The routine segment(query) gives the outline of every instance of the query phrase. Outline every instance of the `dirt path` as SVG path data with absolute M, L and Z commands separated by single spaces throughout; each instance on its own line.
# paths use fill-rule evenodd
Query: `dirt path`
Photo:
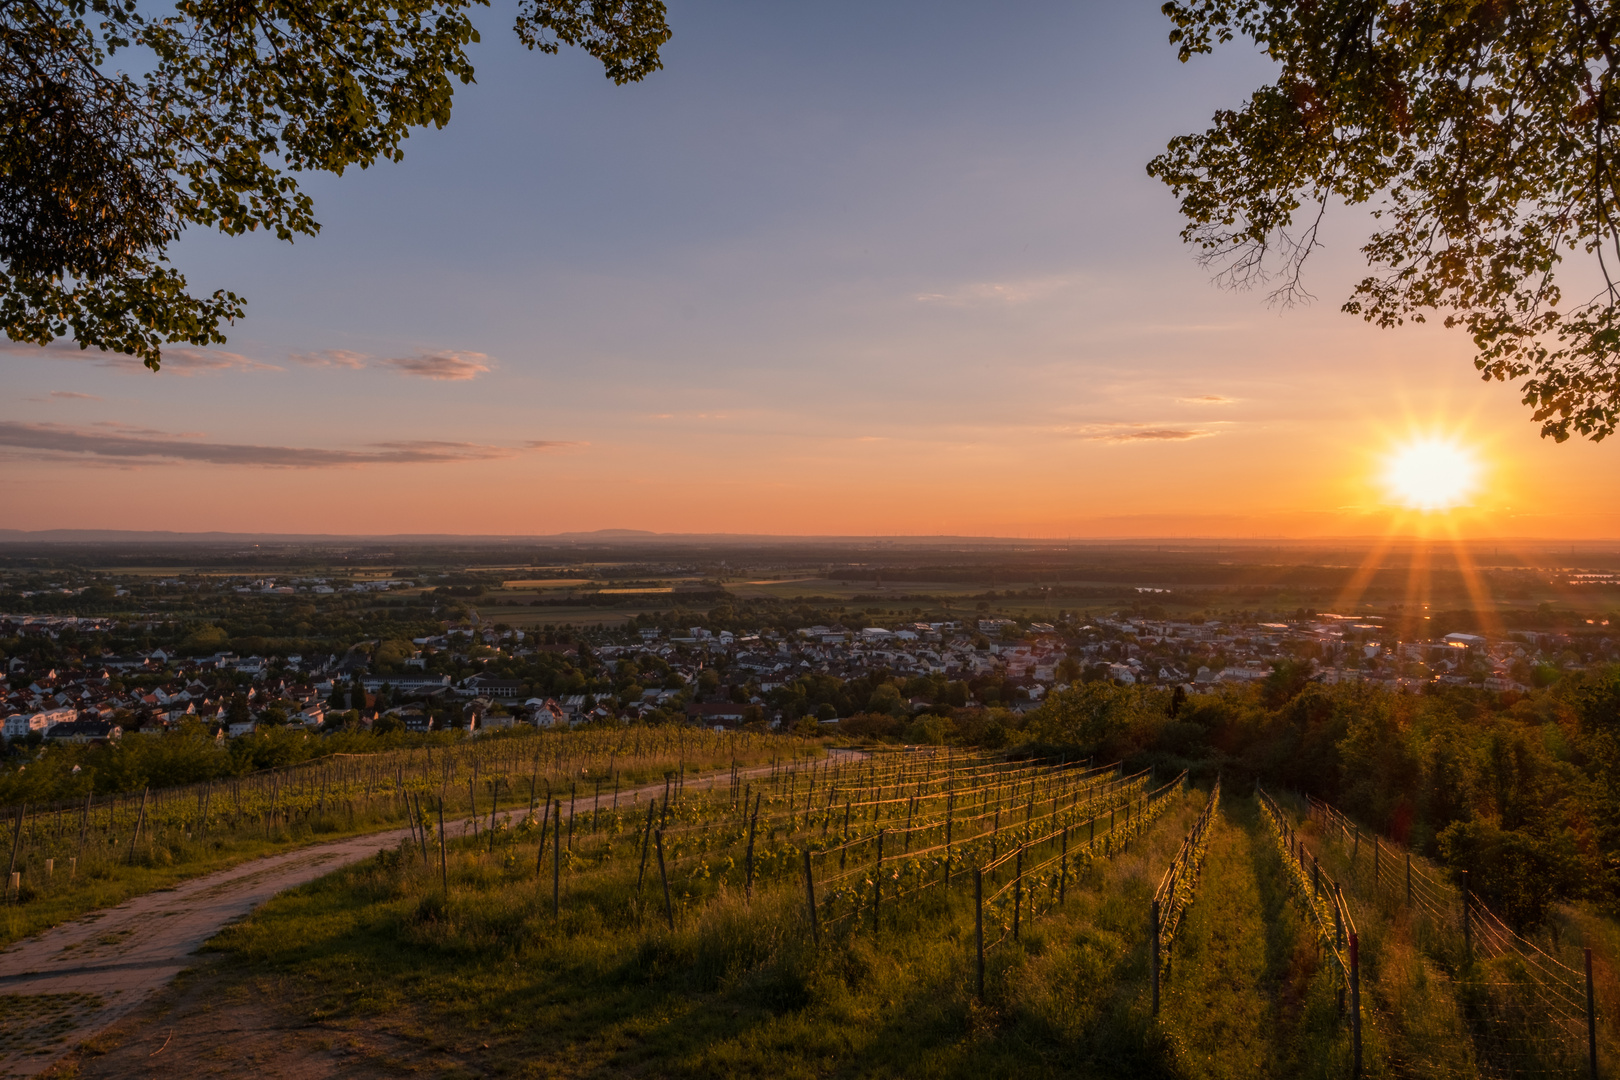
M 71 1048 L 132 1012 L 194 962 L 194 954 L 203 943 L 274 895 L 395 846 L 412 834 L 404 828 L 310 846 L 246 863 L 139 897 L 59 926 L 0 952 L 0 1077 L 32 1076 L 42 1072 Z M 729 771 L 686 781 L 689 789 L 707 789 L 729 782 Z M 620 793 L 635 802 L 664 792 L 660 783 Z M 742 771 L 744 778 L 767 774 L 769 766 Z M 528 811 L 524 808 L 499 815 L 509 821 Z

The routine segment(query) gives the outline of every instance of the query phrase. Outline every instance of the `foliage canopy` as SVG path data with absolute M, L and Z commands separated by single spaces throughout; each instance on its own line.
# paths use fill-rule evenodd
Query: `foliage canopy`
M 468 13 L 478 0 L 180 0 L 167 10 L 140 0 L 0 0 L 0 318 L 10 339 L 44 345 L 69 334 L 81 345 L 134 355 L 156 370 L 164 343 L 214 344 L 224 340 L 220 325 L 242 315 L 243 300 L 226 290 L 194 297 L 165 254 L 187 226 L 206 226 L 234 235 L 263 227 L 285 240 L 319 231 L 311 200 L 298 187 L 297 174 L 400 160 L 410 128 L 448 123 L 454 86 L 475 78 L 466 47 L 480 38 Z M 669 36 L 663 0 L 517 0 L 515 31 L 526 47 L 554 54 L 564 43 L 587 50 L 617 84 L 639 80 L 660 67 L 659 49 Z
M 1475 364 L 1486 380 L 1517 381 L 1544 434 L 1562 442 L 1573 433 L 1601 441 L 1620 423 L 1620 182 L 1616 174 L 1620 7 L 1605 0 L 1330 0 L 1171 0 L 1163 5 L 1183 61 L 1240 37 L 1251 39 L 1279 66 L 1277 78 L 1237 109 L 1221 109 L 1204 133 L 1178 136 L 1148 168 L 1176 193 L 1188 222 L 1182 234 L 1230 287 L 1271 283 L 1275 301 L 1306 299 L 1300 276 L 1330 202 L 1370 205 L 1378 225 L 1362 249 L 1373 271 L 1358 284 L 1343 309 L 1386 328 L 1442 312 L 1445 325 L 1465 327 L 1476 345 Z M 1571 255 L 1569 299 L 1555 277 Z

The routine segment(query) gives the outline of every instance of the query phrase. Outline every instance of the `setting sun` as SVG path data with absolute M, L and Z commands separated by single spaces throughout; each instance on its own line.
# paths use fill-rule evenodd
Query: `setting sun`
M 1481 466 L 1474 452 L 1448 439 L 1429 437 L 1409 442 L 1395 450 L 1388 459 L 1384 480 L 1391 499 L 1413 510 L 1429 511 L 1450 509 L 1464 503 L 1476 488 Z

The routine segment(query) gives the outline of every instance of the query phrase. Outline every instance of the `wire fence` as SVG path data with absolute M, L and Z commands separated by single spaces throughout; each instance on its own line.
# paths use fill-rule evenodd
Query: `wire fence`
M 1370 901 L 1393 913 L 1403 909 L 1424 927 L 1432 956 L 1446 965 L 1454 978 L 1480 1073 L 1505 1078 L 1597 1078 L 1598 1016 L 1590 949 L 1561 948 L 1551 941 L 1538 942 L 1512 928 L 1470 890 L 1467 871 L 1460 871 L 1454 884 L 1442 870 L 1396 841 L 1366 829 L 1323 800 L 1309 798 L 1308 813 L 1350 883 Z M 1413 1059 L 1399 1064 L 1414 1075 L 1435 1074 L 1445 1066 L 1416 1046 L 1409 1051 Z

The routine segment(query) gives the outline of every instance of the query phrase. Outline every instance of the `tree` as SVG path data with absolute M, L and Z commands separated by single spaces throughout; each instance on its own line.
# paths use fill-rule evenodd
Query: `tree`
M 243 315 L 243 299 L 225 290 L 197 298 L 167 261 L 167 248 L 189 226 L 212 227 L 232 236 L 263 227 L 285 240 L 319 231 L 311 199 L 299 189 L 297 174 L 400 160 L 411 128 L 448 123 L 455 82 L 471 83 L 475 71 L 464 49 L 479 38 L 468 14 L 475 0 L 181 0 L 164 12 L 158 0 L 17 0 L 0 5 L 0 315 L 8 338 L 44 345 L 70 334 L 79 345 L 130 354 L 157 370 L 165 343 L 215 344 L 225 340 L 220 326 Z M 660 67 L 659 49 L 669 36 L 663 0 L 517 0 L 515 31 L 526 47 L 553 54 L 565 43 L 596 56 L 615 83 L 635 82 Z
M 1172 0 L 1164 5 L 1182 61 L 1241 36 L 1255 41 L 1280 68 L 1276 82 L 1257 90 L 1241 108 L 1220 110 L 1207 132 L 1176 137 L 1147 170 L 1172 187 L 1188 223 L 1181 234 L 1230 287 L 1271 283 L 1273 300 L 1286 304 L 1310 298 L 1300 277 L 1329 204 L 1371 205 L 1379 225 L 1362 249 L 1372 269 L 1342 308 L 1382 327 L 1426 321 L 1432 312 L 1473 336 L 1476 366 L 1485 380 L 1516 381 L 1544 436 L 1563 441 L 1573 433 L 1601 441 L 1620 421 L 1620 181 L 1614 149 L 1620 138 L 1620 5 L 1581 0 L 1565 5 L 1376 0 Z M 1554 271 L 1572 254 L 1600 285 L 1580 289 L 1567 304 Z

